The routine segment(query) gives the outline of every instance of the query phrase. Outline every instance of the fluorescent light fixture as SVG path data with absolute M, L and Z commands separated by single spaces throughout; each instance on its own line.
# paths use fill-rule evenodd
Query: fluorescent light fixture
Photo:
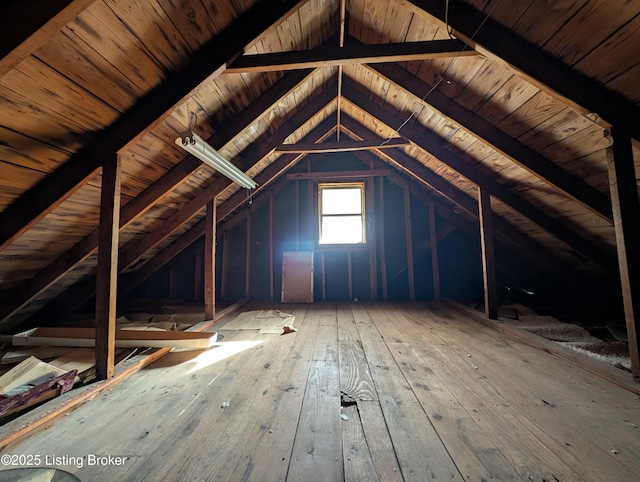
M 182 133 L 175 141 L 176 144 L 198 159 L 207 164 L 225 176 L 247 189 L 252 189 L 258 186 L 256 182 L 223 157 L 203 139 L 192 131 L 187 131 Z

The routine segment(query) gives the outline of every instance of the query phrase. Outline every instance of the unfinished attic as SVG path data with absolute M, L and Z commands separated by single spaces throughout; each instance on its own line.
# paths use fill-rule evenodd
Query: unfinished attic
M 630 481 L 640 479 L 640 362 L 637 333 L 640 314 L 640 218 L 637 166 L 640 160 L 640 1 L 636 0 L 137 0 L 13 0 L 0 3 L 0 331 L 3 343 L 0 370 L 0 480 L 266 480 L 313 481 L 436 480 Z

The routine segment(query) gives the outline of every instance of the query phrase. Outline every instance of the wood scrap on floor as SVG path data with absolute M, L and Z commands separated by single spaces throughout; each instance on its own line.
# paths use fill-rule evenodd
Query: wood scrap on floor
M 212 347 L 217 338 L 216 333 L 203 333 L 167 331 L 129 330 L 116 330 L 116 347 L 145 347 L 162 348 L 166 347 L 177 348 L 202 349 Z M 13 336 L 13 344 L 17 346 L 35 346 L 39 345 L 54 346 L 91 347 L 95 346 L 95 329 L 91 328 L 34 328 Z
M 67 371 L 44 362 L 34 357 L 29 357 L 0 377 L 0 417 L 5 417 L 23 410 L 66 392 L 72 388 L 77 372 L 76 370 Z
M 293 326 L 295 319 L 294 315 L 277 310 L 257 310 L 242 313 L 234 320 L 224 326 L 224 330 L 259 330 L 259 333 L 266 334 L 285 334 L 297 331 Z

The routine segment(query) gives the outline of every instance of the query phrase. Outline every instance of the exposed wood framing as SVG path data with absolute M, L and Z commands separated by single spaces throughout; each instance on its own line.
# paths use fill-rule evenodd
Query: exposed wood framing
M 401 138 L 396 138 L 384 143 L 377 143 L 370 141 L 355 141 L 325 142 L 319 145 L 307 144 L 282 144 L 275 149 L 275 152 L 284 153 L 284 152 L 293 153 L 321 153 L 344 152 L 378 149 L 384 149 L 410 145 L 410 142 Z
M 387 176 L 395 172 L 391 169 L 363 170 L 347 171 L 306 172 L 296 173 L 291 173 L 287 174 L 287 179 L 290 180 L 310 179 L 317 180 L 326 180 L 349 179 L 362 179 L 372 177 Z
M 607 272 L 612 272 L 613 261 L 610 256 L 595 245 L 574 232 L 559 221 L 543 212 L 512 192 L 503 187 L 497 182 L 474 167 L 460 159 L 450 151 L 442 146 L 447 142 L 433 131 L 426 129 L 419 130 L 410 124 L 406 124 L 402 130 L 403 135 L 424 150 L 437 158 L 475 184 L 482 187 L 490 194 L 511 207 L 554 236 L 585 256 Z M 377 102 L 362 94 L 352 87 L 345 84 L 343 89 L 345 98 L 360 108 L 388 126 L 398 126 L 404 121 L 381 106 L 381 102 Z
M 406 90 L 421 99 L 428 93 L 426 100 L 428 104 L 457 123 L 465 130 L 484 141 L 502 154 L 533 174 L 559 189 L 608 221 L 612 220 L 611 207 L 609 199 L 578 177 L 568 173 L 556 164 L 522 143 L 503 132 L 474 112 L 465 108 L 417 77 L 396 65 L 386 64 L 368 67 L 374 72 L 399 87 Z
M 207 203 L 205 220 L 204 267 L 204 308 L 205 320 L 213 320 L 215 315 L 216 292 L 215 287 L 215 272 L 216 226 L 216 204 L 215 200 L 211 200 Z
M 471 49 L 465 49 L 465 44 L 456 40 L 434 40 L 428 41 L 371 45 L 346 45 L 342 47 L 330 48 L 326 46 L 311 50 L 261 54 L 257 55 L 246 55 L 238 59 L 226 69 L 227 73 L 283 71 L 287 70 L 361 64 L 408 61 L 464 56 L 474 56 L 479 54 Z
M 481 245 L 482 258 L 484 293 L 485 313 L 489 319 L 497 319 L 497 298 L 495 268 L 495 258 L 493 238 L 492 213 L 489 194 L 483 189 L 479 187 L 478 192 L 479 220 Z
M 441 177 L 437 175 L 415 159 L 399 151 L 378 151 L 379 157 L 394 167 L 414 178 L 456 204 L 474 217 L 478 219 L 478 207 L 477 202 L 465 193 Z M 514 227 L 496 217 L 494 223 L 494 228 L 507 239 L 535 257 L 537 264 L 546 268 L 549 272 L 557 274 L 565 273 L 561 268 L 566 268 L 566 264 L 549 251 L 545 249 Z M 365 128 L 351 117 L 345 116 L 343 126 L 356 136 L 361 138 L 365 137 L 370 138 L 376 134 Z
M 304 157 L 304 154 L 283 154 L 274 162 L 267 167 L 253 179 L 259 184 L 254 193 L 256 194 L 272 184 L 279 176 L 292 167 Z M 330 135 L 335 131 L 335 121 L 326 118 L 310 135 L 305 136 L 304 140 L 320 142 Z M 245 202 L 244 194 L 240 192 L 233 195 L 219 206 L 219 220 L 224 219 Z
M 101 194 L 99 244 L 97 273 L 96 277 L 95 342 L 96 374 L 99 380 L 110 378 L 114 375 L 114 364 L 117 286 L 120 200 L 121 186 L 121 167 L 119 155 L 114 155 L 111 161 L 105 163 L 103 168 Z
M 519 75 L 526 74 L 526 79 L 554 96 L 560 95 L 563 101 L 569 100 L 581 112 L 595 112 L 612 125 L 620 126 L 636 140 L 640 140 L 640 108 L 634 105 L 622 95 L 604 87 L 597 82 L 564 64 L 535 45 L 516 35 L 508 28 L 491 18 L 486 18 L 471 6 L 463 2 L 451 2 L 449 6 L 448 24 L 452 27 L 456 36 L 484 54 L 494 54 L 499 59 L 514 67 Z M 413 4 L 441 23 L 445 21 L 445 3 L 438 0 L 400 0 L 405 4 Z
M 613 144 L 608 150 L 608 169 L 610 190 L 612 202 L 618 259 L 629 348 L 633 377 L 636 382 L 640 382 L 640 350 L 638 336 L 640 329 L 640 249 L 640 211 L 638 207 L 638 197 L 631 139 L 623 133 L 612 130 Z
M 192 60 L 182 69 L 166 77 L 163 82 L 142 97 L 89 144 L 75 154 L 59 168 L 17 199 L 0 214 L 0 249 L 19 236 L 58 206 L 89 179 L 101 165 L 122 149 L 159 123 L 176 104 L 205 80 L 219 74 L 226 64 L 259 38 L 266 31 L 275 28 L 307 0 L 279 2 L 276 6 L 264 0 L 229 24 L 227 28 L 204 45 L 193 54 Z
M 92 4 L 96 0 L 33 0 L 28 2 L 13 1 L 4 3 L 0 8 L 0 30 L 3 34 L 0 44 L 0 78 L 35 51 Z

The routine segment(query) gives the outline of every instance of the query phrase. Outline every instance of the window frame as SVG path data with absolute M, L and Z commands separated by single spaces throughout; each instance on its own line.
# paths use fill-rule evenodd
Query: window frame
M 317 246 L 324 248 L 329 248 L 333 246 L 345 246 L 356 247 L 365 246 L 367 242 L 366 216 L 365 181 L 350 181 L 348 182 L 319 182 L 317 186 L 317 211 L 318 227 Z M 345 217 L 348 216 L 360 216 L 361 220 L 362 241 L 353 243 L 322 243 L 322 229 L 324 217 Z M 323 214 L 322 203 L 322 191 L 331 189 L 360 189 L 360 213 L 355 214 L 351 213 L 346 214 Z

